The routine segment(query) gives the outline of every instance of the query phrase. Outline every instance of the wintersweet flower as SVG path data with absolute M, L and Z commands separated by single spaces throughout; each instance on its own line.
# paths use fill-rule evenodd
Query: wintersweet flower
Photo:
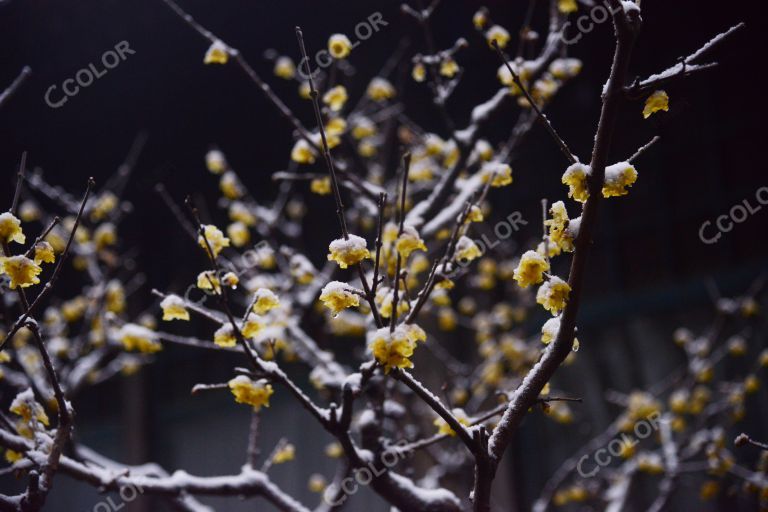
M 663 90 L 656 91 L 647 98 L 644 105 L 643 116 L 646 119 L 656 112 L 661 111 L 669 111 L 669 95 Z
M 295 457 L 295 446 L 290 443 L 285 443 L 280 449 L 276 451 L 272 457 L 272 463 L 279 464 L 293 460 Z
M 438 429 L 438 435 L 447 435 L 453 437 L 457 435 L 456 433 L 442 417 L 439 417 L 434 420 L 434 424 Z M 453 415 L 461 425 L 468 427 L 471 423 L 469 418 L 464 410 L 460 408 L 454 408 L 452 411 Z
M 44 262 L 47 263 L 55 263 L 55 253 L 53 248 L 51 244 L 45 241 L 41 241 L 36 243 L 34 249 L 34 260 L 35 264 L 39 265 Z
M 105 218 L 118 206 L 119 200 L 115 194 L 109 191 L 99 194 L 99 197 L 94 202 L 90 210 L 90 218 L 95 222 L 101 221 Z
M 483 164 L 481 170 L 483 183 L 487 183 L 491 179 L 491 186 L 495 188 L 503 187 L 512 183 L 513 181 L 512 174 L 512 170 L 509 165 L 498 162 L 490 162 Z
M 578 10 L 578 6 L 576 0 L 558 0 L 558 9 L 560 12 L 565 14 L 575 12 Z
M 327 135 L 341 135 L 346 132 L 347 128 L 347 122 L 341 117 L 334 117 L 327 122 L 325 126 L 325 130 Z
M 206 165 L 207 169 L 213 174 L 221 174 L 228 168 L 225 156 L 221 151 L 216 149 L 212 149 L 206 153 L 205 157 Z
M 387 80 L 380 77 L 373 78 L 369 84 L 366 92 L 369 98 L 377 102 L 382 102 L 392 98 L 395 96 L 395 87 Z
M 282 56 L 276 59 L 273 71 L 276 76 L 283 79 L 290 80 L 294 78 L 296 74 L 296 67 L 293 61 L 290 57 Z
M 300 164 L 311 164 L 315 162 L 316 158 L 316 153 L 314 149 L 305 139 L 299 139 L 294 145 L 291 152 L 291 159 Z
M 342 238 L 332 241 L 329 246 L 329 253 L 327 257 L 328 261 L 336 261 L 342 269 L 346 269 L 348 266 L 357 264 L 364 259 L 371 257 L 369 251 L 366 246 L 366 241 L 361 237 L 349 233 L 348 238 Z
M 355 119 L 353 123 L 352 132 L 351 132 L 353 137 L 358 140 L 369 137 L 374 136 L 377 132 L 376 125 L 369 118 L 365 117 L 360 117 Z
M 556 248 L 555 255 L 561 251 L 570 252 L 574 251 L 574 240 L 578 233 L 578 229 L 580 222 L 580 217 L 571 221 L 568 217 L 567 209 L 562 201 L 556 201 L 550 208 L 551 219 L 546 220 L 545 223 L 549 230 L 549 242 Z
M 568 167 L 562 177 L 562 183 L 569 186 L 569 191 L 568 196 L 579 202 L 584 202 L 589 198 L 588 181 L 588 177 L 592 172 L 590 167 L 586 165 L 577 162 Z
M 230 247 L 230 241 L 215 225 L 203 225 L 203 234 L 198 235 L 198 244 L 209 253 L 209 246 L 213 257 L 216 258 L 224 247 Z
M 583 65 L 581 60 L 574 58 L 560 58 L 552 61 L 549 67 L 549 71 L 553 77 L 559 80 L 565 80 L 573 78 L 581 72 Z
M 15 289 L 18 287 L 25 288 L 40 283 L 40 279 L 37 277 L 42 271 L 41 267 L 32 260 L 22 255 L 7 257 L 0 257 L 0 274 L 5 274 L 9 276 L 10 280 L 10 288 Z
M 556 276 L 552 276 L 549 280 L 543 283 L 538 290 L 536 298 L 537 303 L 541 304 L 545 309 L 556 315 L 564 308 L 568 300 L 569 294 L 571 289 L 567 282 Z
M 521 288 L 526 288 L 531 285 L 543 282 L 543 273 L 549 271 L 550 266 L 547 260 L 541 255 L 535 251 L 530 250 L 523 254 L 517 267 L 514 272 L 513 278 L 516 280 Z
M 28 388 L 24 391 L 19 393 L 14 399 L 11 404 L 9 411 L 14 414 L 22 418 L 24 423 L 29 424 L 34 419 L 47 427 L 49 424 L 49 419 L 43 407 L 35 399 L 34 394 L 31 388 Z
M 420 61 L 413 66 L 411 74 L 412 78 L 417 82 L 424 82 L 426 78 L 426 67 Z
M 219 187 L 224 197 L 228 199 L 239 199 L 243 194 L 243 189 L 236 175 L 233 171 L 226 171 L 221 177 L 219 184 Z
M 228 381 L 228 385 L 235 398 L 235 402 L 251 405 L 256 412 L 263 407 L 269 407 L 269 400 L 274 391 L 271 385 L 265 379 L 253 380 L 244 375 L 240 375 Z
M 477 258 L 482 256 L 482 252 L 475 242 L 466 236 L 461 236 L 457 242 L 455 252 L 455 259 L 469 262 Z
M 482 30 L 488 22 L 488 14 L 486 8 L 482 8 L 475 12 L 472 19 L 474 27 L 478 30 Z
M 42 217 L 42 213 L 40 209 L 34 202 L 30 200 L 26 200 L 21 203 L 18 210 L 19 214 L 19 218 L 24 222 L 30 222 L 38 220 Z
M 214 334 L 214 343 L 221 347 L 232 347 L 236 346 L 237 342 L 237 338 L 235 334 L 233 326 L 229 323 L 226 323 L 216 330 Z
M 415 324 L 404 324 L 401 326 L 409 340 L 415 343 L 418 342 L 425 342 L 427 338 L 426 332 L 419 326 Z
M 232 243 L 236 247 L 242 247 L 248 244 L 251 239 L 250 232 L 247 226 L 242 222 L 236 221 L 227 226 L 227 234 Z
M 247 226 L 254 226 L 256 223 L 256 217 L 245 204 L 239 201 L 234 201 L 230 204 L 228 212 L 230 220 L 234 222 L 241 222 Z
M 328 50 L 332 57 L 336 59 L 345 59 L 351 52 L 352 48 L 352 44 L 348 37 L 345 35 L 337 33 L 330 36 L 328 43 Z
M 141 325 L 131 323 L 127 323 L 121 327 L 118 333 L 118 338 L 126 350 L 131 351 L 138 351 L 144 353 L 153 353 L 161 350 L 162 346 L 157 340 L 157 336 L 155 332 Z
M 249 313 L 241 329 L 242 335 L 246 338 L 252 339 L 257 335 L 263 330 L 265 326 L 260 320 L 258 316 L 253 313 Z
M 603 197 L 611 197 L 622 196 L 628 194 L 627 187 L 631 186 L 637 179 L 637 172 L 634 166 L 626 162 L 620 162 L 605 168 L 605 179 L 602 190 Z
M 499 47 L 499 48 L 504 49 L 507 45 L 510 39 L 510 35 L 508 31 L 504 28 L 498 25 L 493 25 L 495 26 L 490 27 L 486 33 L 486 39 L 489 45 L 495 40 Z
M 329 195 L 332 190 L 330 177 L 324 175 L 324 177 L 311 180 L 310 187 L 310 191 L 316 194 L 321 195 Z
M 405 330 L 399 325 L 392 333 L 388 327 L 379 329 L 369 334 L 369 340 L 368 345 L 371 352 L 378 362 L 383 365 L 385 373 L 389 373 L 392 368 L 410 368 L 414 366 L 409 358 L 413 355 L 416 345 L 416 343 L 409 338 Z
M 337 112 L 342 109 L 348 99 L 348 95 L 345 87 L 341 85 L 338 85 L 328 90 L 324 95 L 322 99 L 325 104 L 329 106 L 332 111 Z
M 221 293 L 221 285 L 219 279 L 213 271 L 204 271 L 199 274 L 197 278 L 196 284 L 199 289 L 204 290 L 210 290 L 216 293 Z
M 236 288 L 239 283 L 239 277 L 234 272 L 230 271 L 224 274 L 221 278 L 221 283 L 224 285 L 229 287 L 233 289 Z
M 542 343 L 548 344 L 554 340 L 557 336 L 559 332 L 561 319 L 560 316 L 556 316 L 551 318 L 544 323 L 541 330 L 542 335 L 541 338 Z
M 253 311 L 258 314 L 262 315 L 280 306 L 280 302 L 278 296 L 268 288 L 258 288 L 254 295 L 254 300 Z
M 161 301 L 160 305 L 163 311 L 163 315 L 162 319 L 165 321 L 178 320 L 182 320 L 186 321 L 190 320 L 190 315 L 185 306 L 184 300 L 180 297 L 176 295 L 168 295 Z
M 5 212 L 0 215 L 0 239 L 5 243 L 15 242 L 21 244 L 25 244 L 26 238 L 21 227 L 21 221 L 10 212 Z
M 418 250 L 426 251 L 428 249 L 420 237 L 418 231 L 413 226 L 405 225 L 402 232 L 397 238 L 395 244 L 396 249 L 403 259 L 407 259 L 413 251 Z
M 229 54 L 229 49 L 223 41 L 219 40 L 215 40 L 208 49 L 204 58 L 204 64 L 225 64 L 228 62 Z
M 460 68 L 456 61 L 453 58 L 449 57 L 441 61 L 440 67 L 439 71 L 441 75 L 448 78 L 452 78 L 458 73 Z
M 384 318 L 389 318 L 393 315 L 394 294 L 394 290 L 387 287 L 380 287 L 376 295 L 376 300 L 379 305 L 379 313 Z M 410 307 L 408 301 L 404 300 L 402 289 L 399 293 L 397 308 L 397 314 L 401 315 L 409 311 Z
M 351 307 L 355 307 L 360 305 L 359 299 L 359 295 L 352 290 L 347 284 L 337 281 L 332 281 L 325 285 L 319 298 L 327 308 L 331 310 L 333 315 L 335 316 L 345 309 Z

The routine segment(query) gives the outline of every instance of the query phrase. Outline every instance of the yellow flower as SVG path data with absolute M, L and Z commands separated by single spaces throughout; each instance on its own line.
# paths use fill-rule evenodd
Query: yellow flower
M 220 40 L 215 40 L 208 49 L 204 58 L 204 64 L 225 64 L 228 62 L 229 54 L 229 48 Z
M 493 147 L 488 141 L 483 139 L 479 139 L 475 144 L 473 151 L 473 156 L 483 161 L 489 161 L 493 156 Z
M 227 234 L 232 243 L 236 247 L 242 247 L 248 244 L 251 238 L 248 228 L 243 222 L 234 222 L 227 226 Z
M 558 0 L 558 9 L 560 12 L 565 14 L 575 12 L 578 10 L 578 6 L 576 0 Z
M 219 186 L 222 193 L 227 199 L 239 199 L 243 194 L 242 186 L 239 181 L 236 174 L 232 171 L 227 171 L 222 176 L 220 180 Z
M 461 236 L 457 242 L 455 252 L 455 259 L 460 261 L 469 262 L 483 255 L 482 252 L 475 242 L 465 236 Z
M 324 476 L 320 474 L 315 473 L 310 476 L 308 483 L 308 487 L 311 492 L 320 493 L 324 491 L 327 486 L 327 482 Z
M 472 19 L 474 27 L 478 30 L 482 30 L 488 22 L 488 14 L 486 8 L 482 8 L 475 12 Z
M 336 261 L 342 269 L 346 269 L 348 266 L 357 264 L 364 259 L 371 257 L 366 245 L 365 239 L 356 235 L 350 234 L 347 239 L 342 238 L 332 241 L 329 247 L 329 253 L 327 257 L 328 261 Z
M 323 96 L 323 102 L 330 107 L 331 111 L 337 112 L 341 110 L 345 104 L 348 98 L 348 95 L 345 87 L 341 85 L 337 85 L 326 92 Z
M 512 170 L 509 165 L 496 162 L 489 162 L 484 164 L 481 169 L 483 183 L 487 183 L 491 179 L 491 186 L 495 188 L 499 188 L 513 183 Z
M 505 48 L 510 40 L 510 35 L 508 31 L 499 25 L 495 25 L 490 27 L 486 33 L 486 38 L 489 45 L 495 40 L 500 48 Z
M 200 273 L 197 277 L 197 287 L 202 290 L 211 290 L 218 294 L 221 292 L 221 287 L 220 282 L 218 278 L 213 271 L 205 271 Z
M 581 71 L 583 65 L 581 60 L 574 58 L 560 58 L 552 61 L 549 67 L 549 71 L 553 77 L 559 80 L 566 80 L 577 76 Z
M 230 271 L 221 276 L 221 283 L 226 286 L 231 287 L 229 288 L 235 289 L 239 283 L 239 277 L 234 272 Z
M 299 139 L 294 145 L 291 152 L 291 159 L 300 164 L 311 164 L 315 162 L 316 158 L 316 153 L 313 147 L 304 139 Z
M 326 456 L 333 458 L 340 458 L 344 454 L 342 446 L 337 442 L 332 442 L 326 446 L 325 451 Z
M 661 111 L 669 111 L 669 95 L 663 90 L 656 91 L 647 98 L 644 105 L 643 113 L 643 117 L 647 119 L 656 112 Z
M 13 464 L 23 458 L 23 456 L 21 453 L 14 451 L 10 449 L 6 449 L 4 455 L 5 460 L 11 464 Z
M 587 179 L 590 174 L 591 176 L 591 169 L 590 167 L 580 163 L 575 163 L 567 168 L 562 177 L 562 183 L 569 186 L 569 191 L 568 196 L 573 198 L 577 201 L 584 202 L 588 199 L 589 193 Z
M 343 118 L 339 117 L 334 117 L 327 122 L 325 126 L 326 134 L 329 135 L 342 135 L 347 129 L 347 122 Z
M 408 368 L 413 367 L 413 363 L 408 359 L 412 356 L 417 343 L 411 340 L 402 326 L 398 326 L 392 333 L 388 327 L 379 329 L 370 334 L 368 345 L 373 355 L 379 363 L 383 365 L 385 373 L 389 373 L 392 368 Z
M 353 137 L 358 140 L 375 135 L 377 131 L 375 124 L 369 119 L 365 117 L 360 117 L 355 120 L 353 124 L 352 133 L 351 131 Z
M 310 261 L 303 255 L 296 254 L 290 257 L 289 264 L 291 276 L 298 282 L 296 283 L 304 285 L 311 283 L 315 278 L 316 270 Z
M 200 246 L 208 252 L 209 250 L 209 245 L 213 257 L 216 258 L 224 247 L 230 247 L 230 241 L 215 225 L 203 225 L 203 234 L 198 235 L 198 242 Z
M 10 288 L 15 290 L 18 286 L 25 288 L 40 283 L 40 279 L 37 277 L 42 271 L 41 267 L 32 260 L 22 255 L 7 257 L 0 257 L 0 274 L 5 274 L 9 276 L 10 280 Z
M 460 68 L 454 59 L 450 57 L 448 57 L 441 62 L 439 71 L 441 75 L 450 78 L 454 77 L 458 72 Z
M 359 306 L 359 294 L 353 293 L 353 289 L 344 283 L 337 281 L 331 281 L 323 288 L 319 298 L 327 308 L 331 310 L 334 316 L 338 315 L 342 311 L 347 308 L 355 306 Z
M 161 301 L 160 305 L 163 311 L 163 315 L 162 319 L 165 321 L 178 320 L 182 320 L 186 321 L 190 320 L 190 315 L 185 306 L 185 304 L 182 298 L 176 295 L 168 295 Z
M 101 221 L 103 219 L 116 208 L 119 202 L 118 198 L 114 193 L 107 191 L 102 194 L 94 201 L 90 211 L 91 220 L 95 222 Z
M 541 304 L 545 309 L 556 315 L 564 308 L 568 300 L 569 294 L 571 289 L 568 283 L 553 275 L 549 280 L 543 283 L 538 290 L 536 298 L 537 303 Z
M 104 223 L 97 227 L 93 235 L 93 239 L 97 249 L 101 250 L 109 246 L 114 245 L 117 241 L 116 227 L 111 223 Z
M 513 278 L 516 280 L 521 288 L 526 288 L 531 285 L 543 282 L 543 273 L 549 271 L 550 267 L 548 261 L 537 252 L 530 250 L 523 254 L 517 267 L 514 272 Z
M 237 338 L 234 329 L 230 323 L 228 323 L 223 325 L 215 331 L 214 336 L 214 343 L 221 347 L 232 347 L 236 346 L 237 342 Z
M 457 320 L 456 316 L 454 312 L 451 308 L 447 307 L 441 307 L 438 312 L 438 326 L 440 330 L 445 331 L 451 331 L 455 329 L 457 325 Z
M 403 259 L 407 259 L 412 252 L 416 250 L 426 251 L 427 249 L 417 230 L 413 227 L 409 225 L 405 225 L 402 232 L 398 237 L 395 243 L 396 249 Z
M 262 315 L 280 306 L 280 302 L 278 296 L 269 289 L 265 288 L 258 288 L 254 295 L 254 301 L 253 311 L 258 314 Z
M 256 218 L 246 205 L 238 201 L 233 201 L 229 207 L 229 218 L 235 222 L 241 222 L 247 226 L 254 226 L 256 223 Z
M 635 168 L 627 162 L 620 162 L 610 166 L 605 169 L 605 179 L 602 191 L 603 197 L 609 197 L 622 196 L 628 193 L 627 187 L 631 186 L 637 179 L 637 172 Z
M 241 329 L 242 334 L 246 338 L 252 339 L 260 332 L 264 329 L 264 324 L 260 322 L 259 317 L 252 313 L 249 313 L 244 324 Z
M 386 79 L 379 77 L 374 77 L 369 84 L 366 92 L 369 98 L 377 102 L 382 102 L 392 98 L 395 96 L 395 90 L 393 85 Z
M 420 61 L 413 66 L 411 74 L 412 78 L 417 82 L 424 82 L 426 78 L 426 68 Z
M 26 238 L 21 227 L 21 221 L 10 212 L 5 212 L 0 215 L 0 239 L 5 243 L 15 242 L 21 244 L 25 244 Z
M 220 174 L 224 172 L 227 168 L 227 164 L 226 159 L 222 151 L 216 149 L 212 149 L 206 153 L 205 159 L 206 161 L 206 166 L 209 171 L 214 174 Z
M 427 334 L 421 327 L 415 324 L 404 324 L 401 326 L 409 340 L 415 343 L 420 341 L 425 342 L 427 338 Z
M 264 407 L 269 407 L 269 400 L 274 391 L 271 385 L 264 379 L 255 381 L 243 375 L 239 375 L 228 382 L 228 386 L 235 397 L 236 402 L 251 405 L 257 411 Z
M 125 291 L 119 280 L 111 280 L 107 285 L 105 292 L 105 304 L 106 310 L 112 313 L 120 313 L 124 311 L 125 307 Z
M 760 385 L 760 381 L 755 374 L 749 374 L 744 381 L 744 389 L 747 394 L 752 394 L 756 393 L 759 389 Z
M 554 340 L 557 336 L 559 332 L 561 319 L 558 315 L 555 317 L 551 318 L 544 323 L 541 330 L 542 335 L 541 338 L 542 343 L 548 344 Z
M 552 219 L 545 220 L 545 224 L 549 229 L 549 243 L 558 249 L 554 255 L 559 254 L 560 251 L 571 252 L 574 250 L 574 241 L 578 233 L 581 217 L 572 220 L 568 218 L 568 214 L 565 205 L 562 201 L 557 201 L 551 205 L 550 212 Z
M 295 449 L 294 445 L 290 443 L 286 443 L 278 450 L 274 454 L 271 461 L 275 464 L 279 464 L 293 460 L 295 457 Z
M 346 35 L 336 33 L 330 36 L 328 43 L 328 48 L 330 55 L 336 59 L 344 59 L 349 55 L 352 49 L 352 43 Z
M 438 429 L 438 435 L 447 435 L 453 437 L 457 435 L 456 433 L 441 416 L 434 420 L 434 424 Z M 452 412 L 454 416 L 460 424 L 466 427 L 470 426 L 470 419 L 462 408 L 454 408 Z
M 664 466 L 661 458 L 658 454 L 652 453 L 640 453 L 637 458 L 637 468 L 641 471 L 650 474 L 660 474 L 664 472 Z
M 10 407 L 10 412 L 21 417 L 24 423 L 28 424 L 34 419 L 47 427 L 49 424 L 49 419 L 43 407 L 35 399 L 34 394 L 31 388 L 28 388 L 24 391 L 19 393 L 14 399 Z
M 51 244 L 45 241 L 41 241 L 36 244 L 34 250 L 34 260 L 35 264 L 39 265 L 44 262 L 47 263 L 55 263 L 55 255 L 54 250 Z
M 284 79 L 289 80 L 294 78 L 296 73 L 296 69 L 295 65 L 293 61 L 290 57 L 282 56 L 276 59 L 273 72 L 277 76 Z
M 329 195 L 331 192 L 331 182 L 330 177 L 326 176 L 325 177 L 313 179 L 310 184 L 310 190 L 314 193 L 320 195 Z
M 23 202 L 19 206 L 19 217 L 22 221 L 26 222 L 30 222 L 41 219 L 42 214 L 41 210 L 38 207 L 33 201 L 28 200 Z
M 162 349 L 162 345 L 157 341 L 157 337 L 155 333 L 149 329 L 137 324 L 129 323 L 122 326 L 118 333 L 118 337 L 126 350 L 131 351 L 138 351 L 144 353 L 153 353 Z

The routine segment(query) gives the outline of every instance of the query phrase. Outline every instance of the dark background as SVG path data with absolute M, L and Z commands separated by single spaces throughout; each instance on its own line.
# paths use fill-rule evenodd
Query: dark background
M 178 290 L 198 272 L 199 256 L 152 189 L 162 181 L 176 198 L 200 193 L 215 213 L 216 181 L 205 171 L 203 157 L 210 144 L 220 145 L 251 191 L 262 199 L 273 195 L 270 173 L 285 168 L 291 145 L 289 126 L 236 66 L 203 66 L 207 43 L 157 0 L 124 1 L 102 0 L 55 1 L 13 0 L 0 3 L 0 88 L 10 83 L 24 64 L 31 66 L 34 74 L 0 113 L 0 204 L 10 203 L 14 171 L 22 150 L 28 150 L 30 167 L 42 167 L 49 181 L 78 194 L 88 175 L 102 183 L 119 166 L 137 132 L 146 132 L 149 138 L 127 193 L 136 210 L 121 231 L 128 244 L 138 249 L 138 265 L 147 273 L 147 288 Z M 639 180 L 628 197 L 605 202 L 590 264 L 587 300 L 581 314 L 580 329 L 596 336 L 618 335 L 630 355 L 645 351 L 645 334 L 626 332 L 651 317 L 670 325 L 656 326 L 654 333 L 664 337 L 682 316 L 706 321 L 709 298 L 704 283 L 714 279 L 725 292 L 742 292 L 766 266 L 768 206 L 709 246 L 700 242 L 698 228 L 747 198 L 754 205 L 756 189 L 768 185 L 765 166 L 764 15 L 760 2 L 644 1 L 644 25 L 631 70 L 641 76 L 660 71 L 730 26 L 745 20 L 748 27 L 712 55 L 722 66 L 666 88 L 671 98 L 670 112 L 642 120 L 640 102 L 625 108 L 612 160 L 625 159 L 657 133 L 663 139 L 638 162 Z M 221 412 L 220 404 L 188 400 L 189 385 L 232 362 L 203 360 L 196 352 L 170 350 L 136 385 L 112 384 L 86 394 L 78 408 L 86 437 L 119 458 L 139 460 L 150 455 L 171 468 L 187 466 L 190 448 L 182 438 L 204 451 L 207 467 L 236 469 L 241 461 L 220 461 L 228 453 L 238 455 L 247 423 L 242 414 L 220 429 L 232 438 L 202 445 L 203 423 Z M 422 39 L 413 21 L 399 13 L 399 2 L 291 0 L 280 1 L 185 1 L 181 6 L 243 54 L 308 125 L 312 125 L 310 105 L 297 98 L 296 85 L 271 77 L 271 64 L 261 57 L 268 47 L 298 59 L 293 26 L 302 25 L 311 54 L 323 47 L 329 33 L 352 32 L 356 24 L 378 10 L 389 24 L 353 52 L 350 61 L 366 79 L 374 75 L 399 42 L 408 36 L 421 51 Z M 571 51 L 585 62 L 583 74 L 560 93 L 548 110 L 552 122 L 582 160 L 588 160 L 599 109 L 599 91 L 607 76 L 613 45 L 609 23 L 586 35 Z M 470 109 L 498 89 L 496 57 L 477 41 L 470 18 L 481 2 L 444 0 L 433 25 L 441 49 L 463 36 L 473 44 L 456 57 L 469 70 L 448 106 L 459 127 L 465 125 Z M 539 219 L 540 198 L 563 199 L 566 194 L 558 179 L 567 164 L 544 132 L 536 128 L 513 164 L 516 182 L 503 199 L 506 209 L 521 211 L 525 219 Z M 48 87 L 74 75 L 124 39 L 136 53 L 56 110 L 42 100 Z M 422 86 L 408 81 L 402 94 L 413 118 L 425 128 L 446 136 Z M 599 356 L 593 368 L 618 389 L 647 384 L 661 370 L 635 367 L 625 373 L 599 364 L 611 358 Z M 145 415 L 129 423 L 149 434 L 140 450 L 125 450 L 126 425 L 120 426 L 124 396 L 146 403 Z M 521 24 L 525 1 L 488 1 L 494 19 L 512 31 Z M 329 204 L 326 214 L 310 218 L 316 242 L 325 243 L 334 226 Z M 505 136 L 514 119 L 511 107 L 495 120 L 486 136 L 494 142 Z M 525 476 L 525 493 L 535 493 L 549 473 L 542 467 Z M 349 87 L 353 99 L 363 91 L 364 80 Z M 287 476 L 300 490 L 306 477 Z M 540 8 L 536 20 L 543 34 L 544 14 Z M 564 445 L 552 463 L 572 450 Z M 659 361 L 661 368 L 670 368 L 676 361 Z M 298 421 L 286 411 L 284 422 Z

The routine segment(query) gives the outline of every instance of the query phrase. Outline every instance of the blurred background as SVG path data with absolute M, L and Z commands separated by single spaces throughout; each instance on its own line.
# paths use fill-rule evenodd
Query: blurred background
M 612 160 L 625 159 L 656 134 L 663 139 L 638 162 L 639 179 L 628 198 L 604 203 L 589 270 L 587 293 L 578 324 L 583 349 L 576 364 L 559 372 L 559 388 L 586 399 L 571 430 L 533 416 L 525 421 L 497 484 L 497 501 L 512 510 L 526 510 L 556 466 L 608 423 L 616 412 L 596 391 L 607 388 L 625 392 L 660 380 L 684 360 L 670 340 L 673 329 L 682 325 L 705 327 L 712 316 L 711 283 L 725 295 L 743 293 L 768 266 L 768 205 L 710 245 L 699 240 L 700 227 L 746 199 L 755 206 L 757 189 L 768 186 L 765 161 L 765 94 L 759 69 L 763 68 L 762 1 L 719 4 L 682 0 L 674 2 L 644 1 L 644 26 L 630 72 L 643 76 L 665 69 L 729 26 L 745 20 L 748 27 L 713 54 L 721 66 L 668 87 L 671 110 L 643 122 L 640 102 L 625 108 Z M 289 126 L 236 66 L 212 67 L 201 64 L 208 45 L 159 0 L 77 0 L 7 0 L 0 3 L 0 89 L 9 84 L 25 64 L 32 68 L 32 76 L 0 113 L 0 204 L 10 204 L 16 165 L 23 150 L 29 151 L 29 168 L 41 168 L 49 181 L 79 195 L 88 175 L 103 183 L 123 160 L 138 133 L 148 136 L 127 193 L 135 208 L 120 233 L 136 252 L 136 266 L 146 273 L 145 305 L 151 288 L 180 292 L 197 274 L 203 261 L 153 189 L 161 181 L 177 200 L 191 194 L 207 204 L 213 219 L 224 215 L 214 207 L 218 184 L 205 170 L 204 155 L 211 145 L 220 146 L 249 189 L 260 199 L 274 195 L 270 173 L 285 168 L 292 143 Z M 237 471 L 242 464 L 250 413 L 217 396 L 190 397 L 194 383 L 226 380 L 235 359 L 171 347 L 137 375 L 88 390 L 76 403 L 79 440 L 126 464 L 155 461 L 170 470 L 183 468 L 193 474 L 212 475 Z M 423 40 L 415 23 L 400 12 L 398 1 L 284 0 L 277 2 L 186 0 L 180 4 L 204 25 L 243 54 L 303 121 L 313 126 L 310 104 L 298 98 L 296 84 L 274 78 L 263 52 L 272 48 L 299 61 L 293 26 L 302 25 L 310 53 L 321 49 L 332 32 L 352 33 L 356 24 L 378 11 L 388 24 L 353 51 L 350 62 L 362 77 L 371 78 L 406 37 L 421 52 Z M 527 2 L 444 0 L 434 19 L 435 38 L 442 49 L 464 35 L 472 44 L 456 58 L 468 71 L 447 107 L 459 126 L 466 124 L 471 108 L 497 91 L 497 57 L 477 42 L 470 18 L 480 5 L 488 6 L 495 20 L 513 32 L 521 25 Z M 585 62 L 582 75 L 567 85 L 548 109 L 550 119 L 581 160 L 588 159 L 613 48 L 612 28 L 606 22 L 587 34 L 570 51 Z M 566 164 L 544 130 L 534 129 L 513 164 L 516 185 L 505 190 L 499 212 L 518 211 L 531 222 L 513 243 L 524 244 L 539 233 L 540 198 L 564 199 L 565 193 L 558 180 Z M 296 446 L 302 464 L 275 467 L 275 481 L 306 503 L 315 502 L 305 483 L 311 471 L 332 475 L 333 463 L 321 454 L 329 438 L 287 401 L 275 400 L 264 423 L 263 447 L 286 435 Z M 49 87 L 73 76 L 123 40 L 136 53 L 58 108 L 50 108 L 43 99 Z M 92 488 L 60 475 L 46 511 L 90 511 L 102 498 Z M 400 93 L 417 123 L 446 137 L 425 88 L 407 79 Z M 312 230 L 307 245 L 323 246 L 334 232 L 331 205 L 322 199 L 310 200 Z M 766 392 L 761 390 L 745 421 L 756 434 L 768 430 Z M 267 510 L 263 501 L 202 500 L 224 510 Z M 488 129 L 487 139 L 500 141 L 511 127 L 511 108 Z M 165 510 L 162 503 L 142 499 L 128 505 L 133 511 Z M 387 508 L 362 493 L 354 498 L 372 512 Z M 538 8 L 534 25 L 545 33 L 545 11 Z M 367 79 L 349 86 L 352 98 L 362 93 Z M 754 338 L 765 346 L 765 331 Z

